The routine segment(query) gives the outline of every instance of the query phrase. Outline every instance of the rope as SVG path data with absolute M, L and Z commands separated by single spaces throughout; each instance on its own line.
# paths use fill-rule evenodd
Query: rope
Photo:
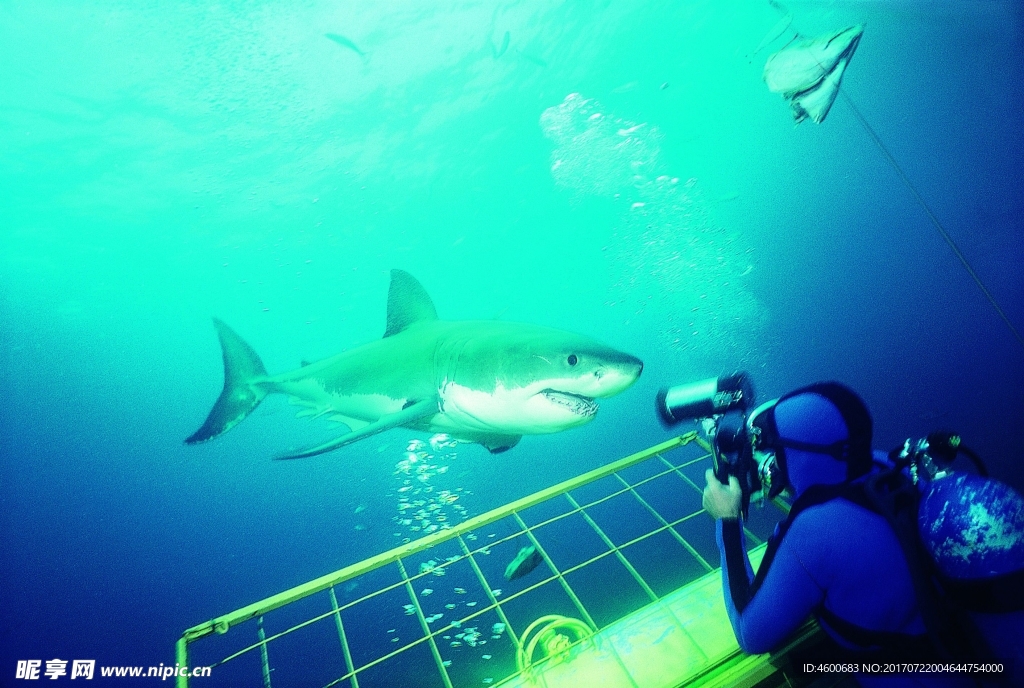
M 848 105 L 858 121 L 896 172 L 938 232 L 984 295 L 1020 345 L 1024 348 L 1024 337 L 1013 324 L 951 236 L 932 211 L 891 153 L 845 91 L 840 88 L 839 93 Z M 789 11 L 776 0 L 768 0 L 768 4 L 782 15 L 788 15 Z M 788 46 L 792 41 L 805 37 L 798 31 L 793 29 L 795 35 L 786 45 Z M 823 71 L 827 71 L 823 66 L 819 64 Z
M 935 215 L 877 134 L 855 105 L 852 99 L 842 88 L 840 93 L 861 125 L 891 165 L 929 219 L 932 224 L 960 262 L 1019 343 L 1024 347 L 1024 336 L 1018 331 L 956 243 Z

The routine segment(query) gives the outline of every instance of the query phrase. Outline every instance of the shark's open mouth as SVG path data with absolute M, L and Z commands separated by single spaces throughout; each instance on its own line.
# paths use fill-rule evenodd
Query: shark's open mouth
M 548 400 L 554 403 L 565 407 L 576 415 L 589 416 L 596 414 L 599 405 L 591 398 L 566 392 L 559 391 L 551 389 L 546 389 L 541 392 Z

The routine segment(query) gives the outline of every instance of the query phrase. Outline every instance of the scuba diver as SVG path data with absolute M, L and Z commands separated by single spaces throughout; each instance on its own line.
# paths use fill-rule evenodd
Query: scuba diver
M 1006 662 L 1005 673 L 980 676 L 964 673 L 853 674 L 860 685 L 942 687 L 1019 685 L 1024 667 L 1024 612 L 985 614 L 952 613 L 942 594 L 927 593 L 934 576 L 920 553 L 915 500 L 913 545 L 870 496 L 881 476 L 901 480 L 917 494 L 902 465 L 893 470 L 884 455 L 872 452 L 872 418 L 858 394 L 838 383 L 828 382 L 806 386 L 756 408 L 747 415 L 735 445 L 745 444 L 764 496 L 773 497 L 787 487 L 795 500 L 789 515 L 776 529 L 755 578 L 747 557 L 742 522 L 749 496 L 736 476 L 709 470 L 702 502 L 715 521 L 722 562 L 723 590 L 730 621 L 741 649 L 751 654 L 775 650 L 813 614 L 831 640 L 830 660 L 842 663 L 929 663 L 956 660 Z M 1012 568 L 1021 569 L 1024 541 L 1014 545 Z M 1018 517 L 1020 497 L 1000 483 L 987 480 L 1014 495 Z

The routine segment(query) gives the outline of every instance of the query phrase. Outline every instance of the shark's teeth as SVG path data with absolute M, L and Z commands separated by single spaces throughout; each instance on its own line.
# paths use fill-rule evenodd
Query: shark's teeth
M 582 416 L 591 416 L 597 413 L 598 406 L 592 398 L 551 389 L 545 389 L 541 393 L 549 400 L 553 403 L 560 405 L 568 409 L 574 414 Z

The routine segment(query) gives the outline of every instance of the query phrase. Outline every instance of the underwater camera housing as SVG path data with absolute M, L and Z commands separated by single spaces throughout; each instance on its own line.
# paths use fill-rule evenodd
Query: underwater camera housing
M 761 483 L 751 443 L 746 434 L 746 412 L 754 406 L 755 393 L 748 375 L 744 371 L 661 389 L 656 396 L 656 406 L 660 419 L 667 428 L 691 419 L 701 426 L 710 447 L 716 477 L 726 485 L 730 475 L 738 478 L 743 493 L 742 510 L 746 516 L 751 496 L 761 491 Z
M 745 372 L 731 374 L 662 389 L 657 393 L 656 404 L 659 415 L 666 426 L 672 426 L 686 420 L 697 420 L 723 414 L 735 409 L 744 411 L 753 404 L 754 391 Z

